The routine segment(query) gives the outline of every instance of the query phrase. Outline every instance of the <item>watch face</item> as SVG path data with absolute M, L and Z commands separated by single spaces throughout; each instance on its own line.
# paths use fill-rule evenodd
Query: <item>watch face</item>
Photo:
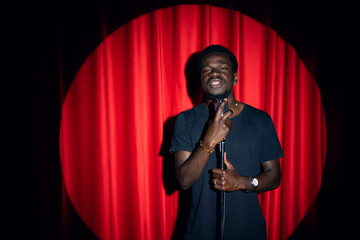
M 253 178 L 252 182 L 254 186 L 256 186 L 257 188 L 258 184 L 258 180 L 255 178 Z

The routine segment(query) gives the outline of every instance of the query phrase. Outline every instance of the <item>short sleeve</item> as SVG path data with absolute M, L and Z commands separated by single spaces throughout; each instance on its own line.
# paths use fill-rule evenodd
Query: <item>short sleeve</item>
M 180 113 L 177 118 L 176 121 L 174 131 L 174 135 L 172 140 L 170 150 L 168 150 L 172 153 L 178 151 L 186 151 L 191 152 L 193 151 L 193 147 L 191 141 L 191 130 L 188 125 L 187 121 L 183 113 Z
M 263 137 L 260 159 L 262 163 L 263 162 L 280 158 L 284 156 L 276 130 L 272 120 L 270 116 L 268 114 L 264 125 L 265 127 Z

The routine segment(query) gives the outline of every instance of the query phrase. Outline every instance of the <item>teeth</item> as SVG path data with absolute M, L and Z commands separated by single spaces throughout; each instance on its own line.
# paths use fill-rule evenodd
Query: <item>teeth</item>
M 209 84 L 213 87 L 216 87 L 220 85 L 222 83 L 218 80 L 214 80 Z

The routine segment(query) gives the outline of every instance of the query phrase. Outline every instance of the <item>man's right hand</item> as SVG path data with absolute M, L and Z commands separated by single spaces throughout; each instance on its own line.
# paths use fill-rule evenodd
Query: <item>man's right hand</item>
M 233 113 L 231 110 L 227 112 L 222 116 L 222 112 L 224 107 L 227 102 L 227 99 L 224 99 L 224 100 L 219 106 L 215 114 L 215 115 L 214 119 L 209 122 L 209 125 L 203 140 L 203 146 L 208 149 L 214 149 L 216 145 L 220 142 L 224 140 L 229 133 L 231 129 L 231 121 L 229 118 Z

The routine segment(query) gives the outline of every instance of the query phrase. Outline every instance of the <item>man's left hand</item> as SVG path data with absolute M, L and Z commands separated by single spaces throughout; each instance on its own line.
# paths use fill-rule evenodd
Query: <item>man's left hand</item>
M 247 189 L 247 187 L 246 186 L 250 184 L 251 179 L 248 177 L 240 176 L 237 172 L 233 165 L 231 163 L 227 158 L 226 156 L 226 152 L 225 151 L 224 158 L 224 162 L 226 166 L 226 169 L 223 169 L 215 168 L 212 170 L 213 176 L 212 182 L 214 188 L 221 191 L 225 191 L 229 192 L 234 191 Z

